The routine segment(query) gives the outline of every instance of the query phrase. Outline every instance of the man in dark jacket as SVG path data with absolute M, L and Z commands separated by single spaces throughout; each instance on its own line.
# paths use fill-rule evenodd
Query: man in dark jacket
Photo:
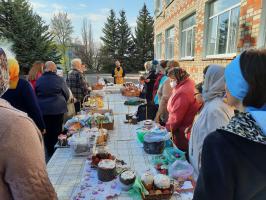
M 82 63 L 80 59 L 76 58 L 71 61 L 72 69 L 68 74 L 67 81 L 67 83 L 75 99 L 77 100 L 75 104 L 75 111 L 78 112 L 80 111 L 81 107 L 81 103 L 82 103 L 85 96 L 89 94 L 90 89 L 88 83 L 87 83 L 83 74 L 84 69 L 82 65 Z
M 48 157 L 52 156 L 54 149 L 54 145 L 56 144 L 58 136 L 62 132 L 63 116 L 67 111 L 67 101 L 69 97 L 69 91 L 65 82 L 64 79 L 56 75 L 56 67 L 55 62 L 49 61 L 45 63 L 45 73 L 37 80 L 36 85 L 36 89 L 35 89 L 39 105 L 42 111 L 46 127 L 46 133 L 44 136 L 44 140 L 47 151 Z

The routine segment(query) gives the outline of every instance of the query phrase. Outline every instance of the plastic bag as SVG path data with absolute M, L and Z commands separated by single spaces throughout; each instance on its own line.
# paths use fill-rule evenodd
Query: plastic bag
M 81 135 L 76 134 L 69 138 L 68 140 L 68 144 L 69 144 L 72 151 L 72 154 L 76 156 L 88 156 L 90 154 L 93 147 L 94 140 L 92 139 L 94 138 L 89 138 L 89 135 L 85 133 Z
M 168 163 L 172 163 L 176 161 L 177 160 L 186 160 L 185 156 L 185 152 L 182 151 L 175 147 L 168 147 L 167 149 L 166 147 L 163 153 L 164 157 L 170 162 Z
M 186 179 L 190 177 L 193 173 L 193 168 L 187 161 L 181 160 L 177 160 L 172 164 L 170 165 L 168 170 L 169 174 L 169 176 L 175 179 L 181 178 Z
M 170 134 L 167 132 L 151 132 L 144 135 L 144 141 L 148 143 L 159 142 L 165 141 L 170 139 Z
M 141 195 L 142 193 L 146 195 L 150 194 L 149 193 L 145 188 L 141 181 L 142 180 L 138 177 L 137 177 L 132 187 L 133 188 L 129 190 L 129 196 L 133 199 L 137 200 L 141 200 L 142 199 L 142 195 Z
M 142 128 L 138 128 L 136 131 L 138 140 L 141 144 L 142 143 L 144 142 L 144 138 L 145 134 L 149 133 L 150 131 L 147 129 Z

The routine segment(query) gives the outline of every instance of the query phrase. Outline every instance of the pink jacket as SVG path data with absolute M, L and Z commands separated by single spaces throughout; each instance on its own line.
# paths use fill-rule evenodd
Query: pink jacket
M 194 97 L 194 89 L 195 85 L 193 81 L 189 78 L 182 82 L 173 89 L 172 94 L 168 102 L 167 109 L 169 113 L 169 115 L 168 120 L 166 124 L 166 128 L 170 131 L 172 131 L 177 134 L 175 138 L 174 139 L 177 146 L 179 148 L 182 150 L 187 150 L 188 146 L 188 140 L 186 139 L 184 131 L 188 127 L 193 123 L 193 120 L 196 114 L 200 108 L 200 105 L 199 105 Z

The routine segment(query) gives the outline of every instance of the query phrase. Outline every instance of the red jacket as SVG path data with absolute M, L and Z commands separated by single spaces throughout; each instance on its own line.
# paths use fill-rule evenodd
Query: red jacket
M 166 128 L 170 131 L 172 131 L 177 134 L 174 138 L 174 141 L 178 148 L 179 148 L 186 151 L 188 148 L 188 141 L 186 137 L 184 132 L 186 128 L 190 126 L 193 122 L 193 120 L 200 107 L 200 104 L 198 104 L 194 96 L 194 91 L 195 85 L 193 81 L 189 78 L 182 82 L 173 89 L 172 94 L 168 102 L 167 109 L 169 113 L 169 117 L 167 122 L 166 124 Z
M 160 73 L 158 73 L 157 76 L 156 80 L 154 84 L 153 91 L 152 96 L 153 94 L 153 101 L 154 99 L 154 98 L 156 95 L 159 87 L 160 81 L 162 78 L 164 74 Z
M 34 90 L 35 91 L 36 86 L 36 82 L 42 75 L 42 73 L 38 72 L 36 76 L 35 80 L 30 80 L 30 82 L 32 86 L 32 87 Z

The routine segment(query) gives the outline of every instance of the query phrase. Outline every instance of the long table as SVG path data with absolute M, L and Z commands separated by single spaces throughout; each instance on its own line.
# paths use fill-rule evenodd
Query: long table
M 152 161 L 152 156 L 145 153 L 140 143 L 136 139 L 136 129 L 141 125 L 132 125 L 124 123 L 126 113 L 130 112 L 134 112 L 137 110 L 137 106 L 125 106 L 123 102 L 127 99 L 119 93 L 119 87 L 112 90 L 106 90 L 104 95 L 105 101 L 105 105 L 106 109 L 109 100 L 109 108 L 113 110 L 115 123 L 113 131 L 109 131 L 109 140 L 107 146 L 108 151 L 120 159 L 124 160 L 139 176 L 145 171 L 149 169 L 153 169 Z M 69 148 L 58 148 L 48 163 L 47 168 L 50 179 L 57 193 L 59 200 L 69 200 L 81 181 L 86 158 L 86 157 L 73 157 Z M 171 198 L 174 200 L 191 200 L 191 194 L 183 194 L 180 196 L 175 195 Z M 131 199 L 125 191 L 119 196 L 112 199 L 123 200 Z

